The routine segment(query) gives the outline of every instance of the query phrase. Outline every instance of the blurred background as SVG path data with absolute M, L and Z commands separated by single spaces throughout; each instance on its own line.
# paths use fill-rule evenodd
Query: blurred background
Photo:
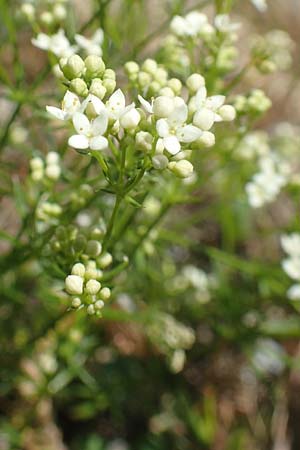
M 14 240 L 22 236 L 22 191 L 28 171 L 28 160 L 33 148 L 44 154 L 58 146 L 65 152 L 65 131 L 57 129 L 54 138 L 45 121 L 44 106 L 60 95 L 57 83 L 49 70 L 47 55 L 31 45 L 32 31 L 19 15 L 19 3 L 12 0 L 1 0 L 0 99 L 1 148 L 0 187 L 0 296 L 1 375 L 0 380 L 0 450 L 20 449 L 29 450 L 201 450 L 300 450 L 300 307 L 287 301 L 285 293 L 289 283 L 279 266 L 282 255 L 279 243 L 280 229 L 300 230 L 298 199 L 285 193 L 272 205 L 253 214 L 244 206 L 237 203 L 233 191 L 227 190 L 227 196 L 219 196 L 223 186 L 217 181 L 194 192 L 202 201 L 180 206 L 167 216 L 160 231 L 136 256 L 136 266 L 124 278 L 127 291 L 117 288 L 114 305 L 103 320 L 91 320 L 81 313 L 61 317 L 61 300 L 44 264 L 43 273 L 37 269 L 34 254 L 27 258 L 23 250 L 13 250 Z M 273 105 L 265 117 L 256 124 L 256 128 L 281 135 L 300 150 L 300 82 L 299 78 L 300 0 L 269 0 L 267 12 L 261 13 L 247 0 L 235 2 L 231 20 L 242 23 L 238 43 L 240 69 L 245 65 L 252 37 L 277 28 L 288 32 L 294 43 L 292 68 L 266 77 L 251 69 L 234 89 L 235 94 L 259 87 L 271 98 Z M 125 82 L 121 69 L 123 63 L 132 59 L 139 61 L 156 54 L 174 11 L 181 13 L 195 9 L 204 2 L 140 0 L 83 1 L 73 0 L 69 9 L 67 28 L 69 35 L 87 25 L 90 32 L 101 26 L 106 36 L 103 59 L 118 73 L 121 84 Z M 200 268 L 206 273 L 189 274 L 182 290 L 184 270 L 178 274 L 176 268 L 178 261 Z M 67 166 L 80 165 L 80 155 L 65 154 Z M 214 11 L 213 2 L 207 2 L 203 10 L 212 19 Z M 174 336 L 177 343 L 173 352 L 165 334 Z M 163 301 L 165 310 L 158 314 L 154 306 Z M 151 246 L 156 239 L 160 248 L 153 253 Z M 25 90 L 36 85 L 32 95 Z

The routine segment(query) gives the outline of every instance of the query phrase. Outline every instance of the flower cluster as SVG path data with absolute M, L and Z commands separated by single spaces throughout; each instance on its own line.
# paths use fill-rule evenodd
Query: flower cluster
M 253 39 L 252 52 L 253 59 L 257 68 L 263 73 L 271 73 L 277 70 L 288 70 L 292 63 L 292 52 L 295 45 L 288 33 L 282 30 L 272 30 L 264 36 L 257 36 Z
M 273 154 L 270 155 L 260 158 L 259 164 L 260 171 L 253 176 L 252 180 L 246 184 L 246 190 L 248 197 L 249 204 L 254 208 L 258 208 L 267 203 L 273 202 L 280 192 L 283 186 L 287 185 L 290 168 L 289 164 L 285 163 L 278 158 Z
M 46 157 L 45 161 L 40 157 L 35 157 L 30 160 L 31 176 L 32 180 L 37 182 L 44 181 L 47 185 L 49 181 L 56 181 L 59 177 L 61 173 L 60 160 L 59 154 L 56 152 L 49 152 Z
M 238 114 L 242 116 L 246 115 L 255 118 L 263 114 L 271 107 L 272 103 L 271 101 L 261 89 L 253 89 L 247 96 L 241 95 L 236 95 L 234 102 L 234 106 Z
M 33 24 L 34 27 L 44 27 L 50 30 L 60 25 L 64 22 L 67 16 L 67 12 L 68 0 L 25 0 L 21 5 L 20 10 L 21 14 L 26 18 L 29 23 Z
M 287 297 L 292 300 L 300 300 L 300 233 L 291 233 L 293 234 L 285 235 L 281 235 L 281 245 L 288 257 L 282 261 L 282 268 L 291 279 L 297 282 L 291 286 L 287 292 Z

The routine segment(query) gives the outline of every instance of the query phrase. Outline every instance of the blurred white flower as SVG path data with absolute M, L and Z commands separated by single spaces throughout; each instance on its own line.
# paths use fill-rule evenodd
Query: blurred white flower
M 268 6 L 266 0 L 250 0 L 251 2 L 259 12 L 265 12 L 267 10 Z
M 39 33 L 36 38 L 33 38 L 31 42 L 35 46 L 43 50 L 51 52 L 59 58 L 68 57 L 74 54 L 77 50 L 77 46 L 72 46 L 67 38 L 63 29 L 60 29 L 57 33 L 52 35 L 48 35 L 44 33 Z
M 288 258 L 282 261 L 282 267 L 289 277 L 295 280 L 300 280 L 300 258 L 293 257 L 295 258 Z
M 189 13 L 184 17 L 178 15 L 173 18 L 170 25 L 170 28 L 173 33 L 178 36 L 195 36 L 200 33 L 201 29 L 207 24 L 208 20 L 206 15 L 195 11 Z
M 220 14 L 215 17 L 214 23 L 217 30 L 223 33 L 228 33 L 237 31 L 240 28 L 241 24 L 239 23 L 231 23 L 229 15 L 225 14 Z
M 281 241 L 281 245 L 283 249 L 288 255 L 293 257 L 294 256 L 300 257 L 300 234 L 298 233 L 292 233 L 289 235 L 282 235 L 280 239 Z
M 62 106 L 61 109 L 56 107 L 50 106 L 46 106 L 46 109 L 51 115 L 60 120 L 64 120 L 64 121 L 68 120 L 73 117 L 74 114 L 80 110 L 81 104 L 78 96 L 68 90 L 65 95 L 62 102 Z
M 287 297 L 291 300 L 300 300 L 300 284 L 294 284 L 288 289 L 287 293 Z
M 75 35 L 75 40 L 79 47 L 83 50 L 84 50 L 87 55 L 91 55 L 102 56 L 102 50 L 101 46 L 103 42 L 104 37 L 104 33 L 102 29 L 100 28 L 99 28 L 90 39 L 78 34 Z

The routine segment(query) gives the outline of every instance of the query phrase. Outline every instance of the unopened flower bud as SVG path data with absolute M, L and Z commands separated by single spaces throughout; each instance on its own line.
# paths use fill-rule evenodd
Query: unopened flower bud
M 173 161 L 169 163 L 168 167 L 177 177 L 182 178 L 188 178 L 193 172 L 193 165 L 187 160 L 181 160 L 177 162 Z
M 158 155 L 153 156 L 152 161 L 153 167 L 158 170 L 162 170 L 166 168 L 168 165 L 168 159 L 165 155 L 161 154 L 156 154 Z
M 58 164 L 59 162 L 59 154 L 57 152 L 51 151 L 47 154 L 46 159 L 46 163 L 51 165 L 52 164 Z
M 215 135 L 211 132 L 207 131 L 203 131 L 202 135 L 200 137 L 197 141 L 197 143 L 201 143 L 200 144 L 205 146 L 206 147 L 212 147 L 215 143 Z
M 53 14 L 47 11 L 43 11 L 45 12 L 41 13 L 40 18 L 41 23 L 46 26 L 49 26 L 53 24 L 54 20 Z
M 99 301 L 96 301 L 94 305 L 95 309 L 99 311 L 100 310 L 104 307 L 104 302 L 101 300 L 97 300 Z
M 46 170 L 45 168 L 45 173 L 48 179 L 49 178 L 51 180 L 56 180 L 59 178 L 61 171 L 61 169 L 59 165 L 55 164 L 50 164 L 52 165 L 47 165 Z
M 152 82 L 151 77 L 147 72 L 141 71 L 138 74 L 138 82 L 141 88 L 143 88 L 147 86 Z
M 197 92 L 199 89 L 205 85 L 205 80 L 203 76 L 197 73 L 194 73 L 187 78 L 186 84 L 189 90 L 193 93 Z
M 75 239 L 73 243 L 73 247 L 75 251 L 80 253 L 80 252 L 84 251 L 87 242 L 86 237 L 82 234 L 78 234 Z
M 181 91 L 182 87 L 182 84 L 180 80 L 176 78 L 173 78 L 169 80 L 167 84 L 173 91 L 176 94 L 174 95 L 179 95 Z
M 152 147 L 153 139 L 152 135 L 148 132 L 143 131 L 139 131 L 136 135 L 135 140 L 137 149 L 140 150 L 144 151 L 146 152 L 151 151 Z
M 100 258 L 97 259 L 97 261 L 100 267 L 101 268 L 103 269 L 107 267 L 112 263 L 113 259 L 111 254 L 107 252 L 108 253 L 103 254 Z
M 81 306 L 81 301 L 79 297 L 76 297 L 72 299 L 72 304 L 71 302 L 72 307 L 77 309 L 78 308 Z
M 87 78 L 91 79 L 97 77 L 101 77 L 103 74 L 105 70 L 105 65 L 101 57 L 94 55 L 89 55 L 85 60 L 84 62 L 86 70 L 86 74 Z
M 103 77 L 103 79 L 107 79 L 116 80 L 116 74 L 114 70 L 110 69 L 106 69 L 104 72 Z
M 116 87 L 116 81 L 112 79 L 108 78 L 104 79 L 103 80 L 103 86 L 106 90 L 106 94 L 109 95 L 111 95 L 114 91 Z
M 30 166 L 31 170 L 36 171 L 34 170 L 39 170 L 43 169 L 44 165 L 43 159 L 39 157 L 35 157 L 30 160 Z
M 54 18 L 58 21 L 62 21 L 66 18 L 67 14 L 67 11 L 64 5 L 60 4 L 55 4 L 53 8 L 53 12 Z
M 76 78 L 72 80 L 69 87 L 71 91 L 80 96 L 85 97 L 86 97 L 88 93 L 88 89 L 86 84 L 85 81 L 80 78 Z
M 94 279 L 90 279 L 86 284 L 85 289 L 85 293 L 92 295 L 96 295 L 99 291 L 101 287 L 101 285 L 98 281 Z
M 87 245 L 85 251 L 88 255 L 94 258 L 100 255 L 102 250 L 102 246 L 101 246 L 100 242 L 99 242 L 95 240 L 89 240 L 87 243 Z
M 155 116 L 161 118 L 165 118 L 167 117 L 173 112 L 174 108 L 174 101 L 172 98 L 164 96 L 159 96 L 154 100 L 153 107 L 153 111 Z
M 84 277 L 85 273 L 85 266 L 81 263 L 77 263 L 73 265 L 71 272 L 72 275 L 76 275 L 80 277 Z
M 22 4 L 20 9 L 22 14 L 25 16 L 28 21 L 33 21 L 35 16 L 35 10 L 34 6 L 30 3 L 25 3 L 23 4 Z
M 69 275 L 65 280 L 65 287 L 67 292 L 72 295 L 81 295 L 83 292 L 83 280 L 80 276 L 74 275 Z
M 120 121 L 120 125 L 125 129 L 132 129 L 136 128 L 139 123 L 141 119 L 141 117 L 139 113 L 136 108 L 133 108 L 131 109 L 121 116 Z
M 90 304 L 87 308 L 87 312 L 90 316 L 91 315 L 95 314 L 95 308 L 93 304 Z
M 84 62 L 80 56 L 75 54 L 75 55 L 70 56 L 65 64 L 63 64 L 62 68 L 61 66 L 63 73 L 67 79 L 72 80 L 75 78 L 80 78 L 84 70 L 85 66 Z
M 103 85 L 103 83 L 101 79 L 99 78 L 95 78 L 94 80 L 93 78 L 89 91 L 90 93 L 96 96 L 102 100 L 104 97 L 106 93 L 106 89 Z
M 173 90 L 169 87 L 164 87 L 159 90 L 159 93 L 161 96 L 174 98 L 175 96 L 175 94 Z
M 139 66 L 136 62 L 132 61 L 128 61 L 124 66 L 125 71 L 129 77 L 129 79 L 131 75 L 134 75 L 138 73 L 139 71 Z
M 111 295 L 111 290 L 107 287 L 105 287 L 101 289 L 99 295 L 101 299 L 105 301 L 109 299 Z
M 222 118 L 225 121 L 230 121 L 234 120 L 236 116 L 236 112 L 234 107 L 231 105 L 223 105 L 218 111 L 218 113 Z
M 158 68 L 155 72 L 154 75 L 154 79 L 160 83 L 162 85 L 167 84 L 168 74 L 166 70 L 162 68 Z
M 154 76 L 158 68 L 158 66 L 155 60 L 149 58 L 147 59 L 146 59 L 142 65 L 142 70 Z

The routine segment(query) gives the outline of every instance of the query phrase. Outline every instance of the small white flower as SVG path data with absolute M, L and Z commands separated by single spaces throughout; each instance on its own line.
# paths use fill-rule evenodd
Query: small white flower
M 104 36 L 103 29 L 99 28 L 90 39 L 87 38 L 79 34 L 75 34 L 75 40 L 79 47 L 85 51 L 87 55 L 91 55 L 102 56 L 102 50 L 101 46 L 103 42 Z
M 76 112 L 73 117 L 73 123 L 74 127 L 78 134 L 71 136 L 68 141 L 69 145 L 77 149 L 86 149 L 90 148 L 92 150 L 104 150 L 108 145 L 108 140 L 102 135 L 106 132 L 108 124 L 108 118 L 107 114 L 104 109 L 95 120 L 90 121 L 84 114 Z
M 77 48 L 76 46 L 72 46 L 67 38 L 63 29 L 60 29 L 56 34 L 52 35 L 48 35 L 44 33 L 38 33 L 37 37 L 32 39 L 32 44 L 37 47 L 43 50 L 52 52 L 54 54 L 59 58 L 72 56 L 76 52 Z
M 219 31 L 223 33 L 227 33 L 234 32 L 240 28 L 240 23 L 231 23 L 229 15 L 225 14 L 220 14 L 215 17 L 215 18 L 214 22 L 215 26 Z
M 106 107 L 109 117 L 110 118 L 114 120 L 119 120 L 121 116 L 127 112 L 135 106 L 134 103 L 131 104 L 126 107 L 126 100 L 124 95 L 120 88 L 118 90 L 114 92 L 106 103 Z
M 282 265 L 283 269 L 289 277 L 295 280 L 300 280 L 300 258 L 299 258 L 293 257 L 295 258 L 288 258 L 282 261 Z
M 173 33 L 178 36 L 195 36 L 200 33 L 202 28 L 207 24 L 207 16 L 203 14 L 196 11 L 193 11 L 189 13 L 184 17 L 178 15 L 173 18 L 170 25 L 170 28 Z
M 251 2 L 259 12 L 265 12 L 267 10 L 268 6 L 266 0 L 251 0 Z
M 164 147 L 170 154 L 174 155 L 178 153 L 181 149 L 181 143 L 189 143 L 194 141 L 198 139 L 201 135 L 201 131 L 196 127 L 192 125 L 185 125 L 188 115 L 188 107 L 184 104 L 175 107 L 173 111 L 167 119 L 159 119 L 156 124 L 156 128 L 159 136 L 162 140 Z
M 295 256 L 300 257 L 300 234 L 298 233 L 293 233 L 289 235 L 282 235 L 281 238 L 281 245 L 284 251 L 290 256 Z
M 63 99 L 61 109 L 56 107 L 50 106 L 46 106 L 46 109 L 48 113 L 49 113 L 56 118 L 60 120 L 66 121 L 73 117 L 74 114 L 80 110 L 81 106 L 81 104 L 78 96 L 75 94 L 69 91 L 67 91 Z

